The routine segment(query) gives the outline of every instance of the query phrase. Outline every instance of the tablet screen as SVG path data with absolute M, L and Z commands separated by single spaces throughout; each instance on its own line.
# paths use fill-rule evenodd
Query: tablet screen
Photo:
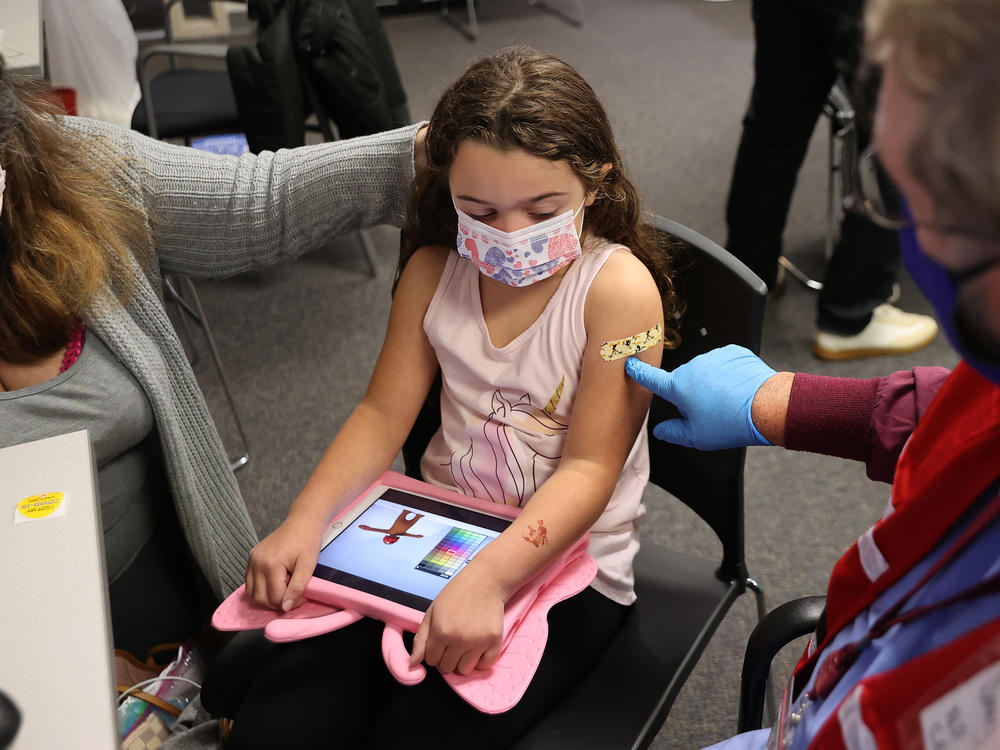
M 359 512 L 344 517 L 342 526 L 320 552 L 315 576 L 378 596 L 424 612 L 438 593 L 478 552 L 510 525 L 511 520 L 479 512 L 397 489 L 383 487 L 368 500 L 359 502 Z

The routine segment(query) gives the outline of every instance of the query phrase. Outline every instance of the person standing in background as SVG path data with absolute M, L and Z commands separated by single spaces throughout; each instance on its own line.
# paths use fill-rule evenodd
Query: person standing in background
M 853 88 L 860 57 L 860 21 L 864 0 L 753 0 L 755 43 L 755 79 L 734 169 L 727 206 L 728 249 L 760 277 L 771 290 L 776 288 L 785 225 L 797 176 L 819 115 L 839 74 Z M 929 344 L 937 333 L 937 325 L 932 317 L 903 312 L 889 303 L 900 266 L 898 241 L 894 233 L 875 225 L 865 217 L 847 213 L 842 220 L 839 239 L 828 262 L 819 299 L 813 351 L 819 358 L 836 360 L 908 352 Z M 870 125 L 857 119 L 855 128 L 859 154 L 871 141 Z
M 923 367 L 866 380 L 775 372 L 747 349 L 731 345 L 705 353 L 669 373 L 631 358 L 625 367 L 637 381 L 676 404 L 683 416 L 655 426 L 656 437 L 705 450 L 771 444 L 862 461 L 870 478 L 892 483 L 887 510 L 837 561 L 830 576 L 824 613 L 785 690 L 775 726 L 723 740 L 713 750 L 893 750 L 919 747 L 982 750 L 1000 748 L 1000 716 L 996 711 L 1000 670 L 1000 138 L 1000 4 L 994 0 L 871 0 L 866 19 L 868 56 L 884 68 L 875 127 L 876 149 L 860 157 L 863 166 L 878 158 L 906 201 L 896 213 L 873 182 L 851 194 L 872 219 L 899 231 L 902 258 L 962 360 L 956 368 Z

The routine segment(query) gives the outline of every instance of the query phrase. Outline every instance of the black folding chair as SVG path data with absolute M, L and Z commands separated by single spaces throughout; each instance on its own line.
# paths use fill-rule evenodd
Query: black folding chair
M 519 750 L 550 750 L 588 748 L 646 748 L 660 729 L 680 689 L 735 599 L 749 588 L 755 594 L 759 617 L 765 612 L 763 592 L 747 571 L 744 554 L 743 491 L 744 449 L 704 452 L 660 442 L 650 434 L 651 481 L 693 509 L 713 530 L 722 543 L 722 561 L 692 557 L 654 544 L 643 544 L 635 562 L 637 600 L 622 627 L 586 679 L 513 746 Z M 655 227 L 679 242 L 677 282 L 687 304 L 681 327 L 682 346 L 664 352 L 663 367 L 671 370 L 701 353 L 734 342 L 757 352 L 760 342 L 766 287 L 760 279 L 716 243 L 675 222 L 654 216 Z M 408 474 L 419 476 L 419 458 L 440 422 L 437 382 L 402 450 Z M 675 407 L 654 397 L 648 427 L 677 415 Z

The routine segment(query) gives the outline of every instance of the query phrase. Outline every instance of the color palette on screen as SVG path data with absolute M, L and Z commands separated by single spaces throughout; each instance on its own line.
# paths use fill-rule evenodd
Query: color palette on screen
M 450 578 L 483 542 L 487 537 L 486 535 L 458 527 L 453 527 L 425 558 L 417 564 L 416 569 L 445 578 Z

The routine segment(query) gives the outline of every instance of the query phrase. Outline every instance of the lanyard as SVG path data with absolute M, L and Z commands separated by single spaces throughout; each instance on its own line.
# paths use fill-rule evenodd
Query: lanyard
M 879 617 L 864 636 L 833 651 L 820 668 L 813 685 L 806 697 L 810 700 L 825 698 L 829 694 L 865 648 L 895 625 L 912 621 L 953 604 L 1000 591 L 1000 571 L 942 600 L 900 614 L 900 610 L 934 575 L 951 562 L 987 526 L 1000 515 L 1000 479 L 987 488 L 987 493 L 997 493 L 985 507 L 939 557 L 917 582 L 891 607 Z M 804 664 L 801 671 L 802 678 L 807 680 L 823 653 L 818 649 Z

